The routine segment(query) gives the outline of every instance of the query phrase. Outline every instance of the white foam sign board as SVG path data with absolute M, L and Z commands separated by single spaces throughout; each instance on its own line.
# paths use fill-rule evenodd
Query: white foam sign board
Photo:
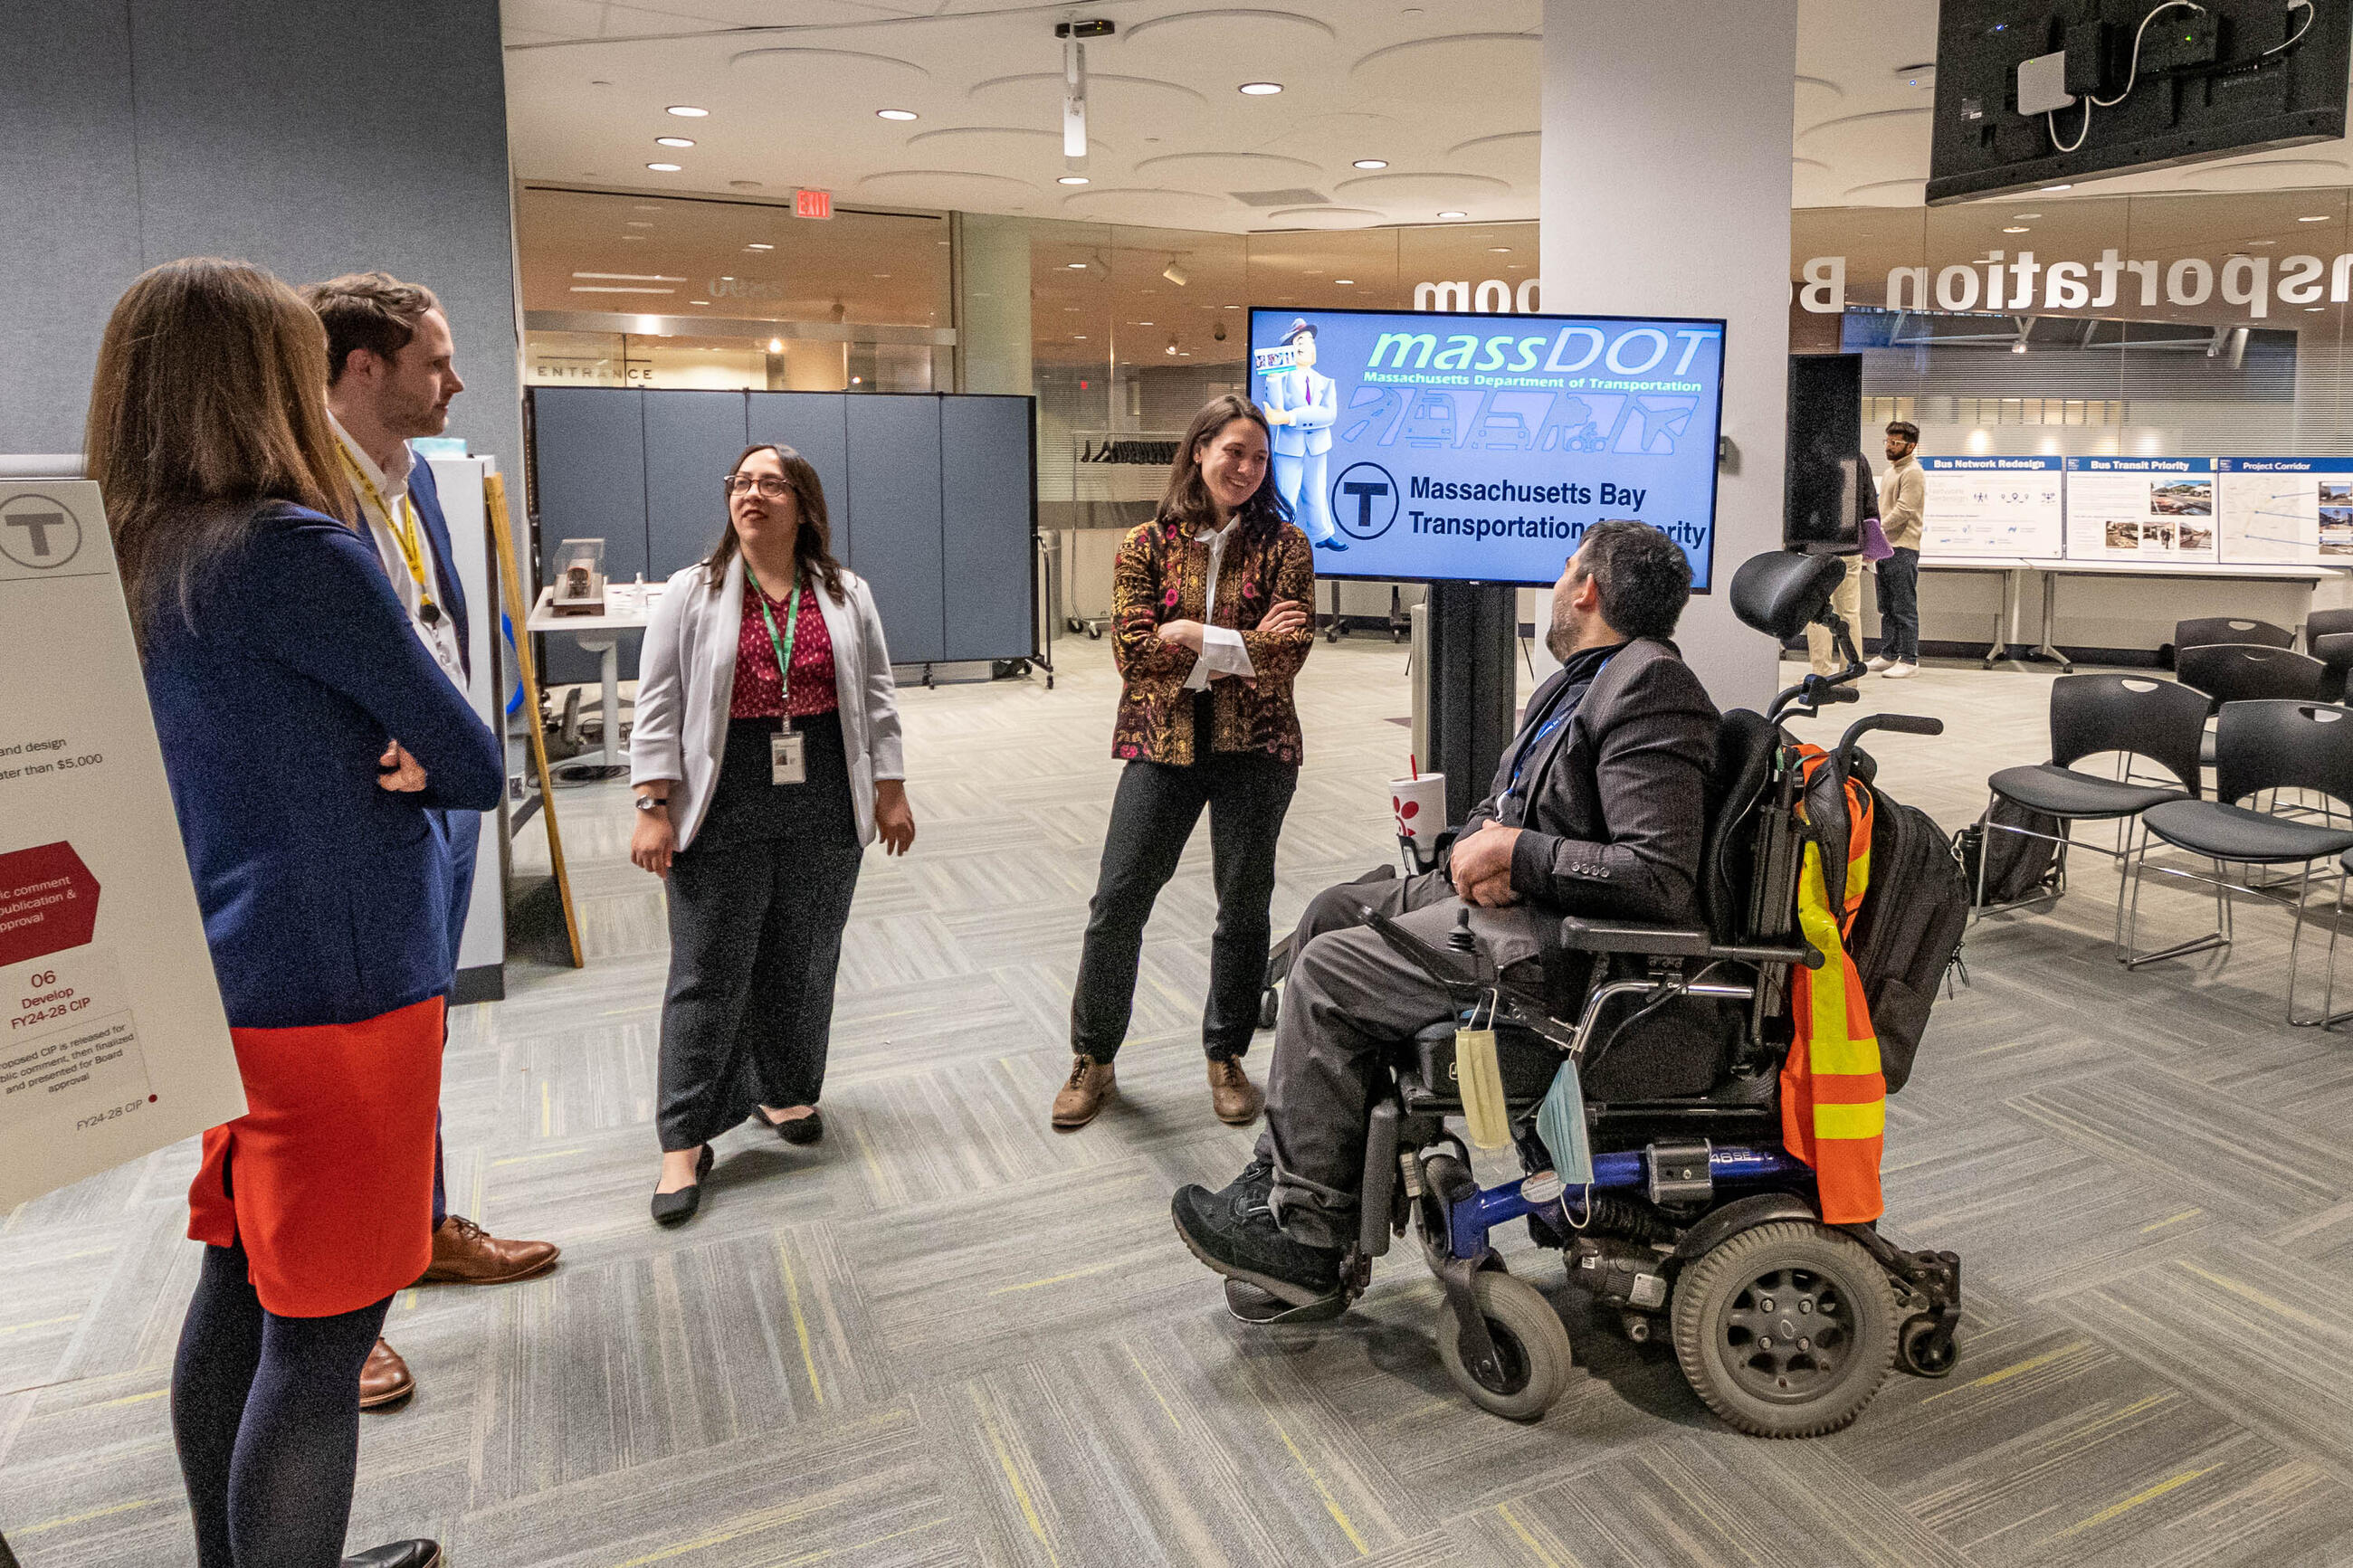
M 244 1113 L 244 1096 L 170 795 L 98 487 L 85 480 L 0 481 L 0 1214 L 40 1194 L 132 1160 Z
M 2226 563 L 2252 564 L 2282 563 L 2353 567 L 2353 457 L 2332 458 L 2225 458 L 2218 459 L 2221 487 L 2221 559 Z
M 2132 564 L 2215 562 L 2218 557 L 2217 460 L 2213 458 L 2087 456 L 2065 458 L 2067 556 L 2071 561 L 2102 561 Z
M 2063 552 L 2063 473 L 2059 457 L 1939 457 L 1919 458 L 1925 479 L 1926 509 L 1921 551 L 1931 557 L 2057 557 Z

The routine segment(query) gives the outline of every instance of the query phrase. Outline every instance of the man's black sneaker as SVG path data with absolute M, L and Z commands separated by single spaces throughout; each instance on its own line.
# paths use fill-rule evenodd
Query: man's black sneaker
M 1195 1256 L 1217 1272 L 1254 1286 L 1293 1304 L 1308 1305 L 1329 1299 L 1340 1290 L 1341 1249 L 1311 1247 L 1288 1236 L 1278 1226 L 1263 1189 L 1252 1190 L 1248 1184 L 1252 1172 L 1247 1168 L 1241 1179 L 1219 1193 L 1192 1184 L 1179 1189 L 1172 1200 L 1172 1216 L 1181 1238 Z
M 1274 1172 L 1271 1162 L 1254 1157 L 1231 1183 L 1213 1195 L 1223 1200 L 1245 1199 L 1251 1205 L 1267 1205 L 1274 1184 Z

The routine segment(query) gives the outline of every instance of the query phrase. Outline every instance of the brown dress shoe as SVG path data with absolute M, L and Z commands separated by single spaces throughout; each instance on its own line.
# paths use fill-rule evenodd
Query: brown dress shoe
M 465 1216 L 449 1214 L 434 1235 L 432 1261 L 418 1283 L 493 1284 L 525 1279 L 554 1266 L 561 1249 L 552 1242 L 503 1240 L 492 1237 Z
M 1263 1104 L 1263 1095 L 1250 1079 L 1240 1058 L 1210 1058 L 1207 1066 L 1214 1112 L 1222 1121 L 1243 1126 L 1256 1118 Z
M 404 1402 L 416 1391 L 416 1379 L 402 1357 L 383 1338 L 379 1338 L 365 1361 L 359 1382 L 359 1405 L 362 1410 L 376 1409 Z
M 1068 1130 L 1085 1125 L 1098 1114 L 1106 1097 L 1115 1089 L 1114 1066 L 1108 1062 L 1097 1062 L 1083 1055 L 1075 1055 L 1069 1078 L 1055 1098 L 1051 1114 L 1052 1126 Z

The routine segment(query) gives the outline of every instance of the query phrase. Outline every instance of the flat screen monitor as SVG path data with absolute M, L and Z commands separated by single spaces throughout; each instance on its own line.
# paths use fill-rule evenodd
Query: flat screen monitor
M 1590 525 L 1607 518 L 1638 519 L 1662 529 L 1689 553 L 1696 591 L 1711 583 L 1725 324 L 1722 320 L 1263 309 L 1251 310 L 1249 394 L 1270 416 L 1275 483 L 1312 541 L 1320 576 L 1384 580 L 1549 585 Z

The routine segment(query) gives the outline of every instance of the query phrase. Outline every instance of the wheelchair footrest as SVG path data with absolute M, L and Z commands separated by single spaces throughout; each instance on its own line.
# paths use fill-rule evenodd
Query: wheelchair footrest
M 1240 1321 L 1258 1326 L 1317 1323 L 1334 1321 L 1345 1313 L 1351 1303 L 1351 1294 L 1345 1289 L 1309 1304 L 1296 1305 L 1240 1280 L 1226 1279 L 1225 1293 L 1229 1313 Z

